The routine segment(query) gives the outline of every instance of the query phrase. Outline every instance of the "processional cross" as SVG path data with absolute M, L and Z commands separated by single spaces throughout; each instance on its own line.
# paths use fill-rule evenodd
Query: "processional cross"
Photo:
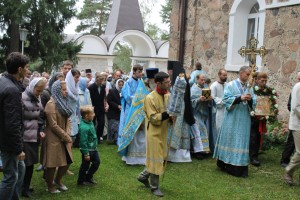
M 242 57 L 246 57 L 247 55 L 251 55 L 251 61 L 250 66 L 252 70 L 252 79 L 250 82 L 251 87 L 253 85 L 254 77 L 253 79 L 254 74 L 256 71 L 256 56 L 259 55 L 262 57 L 266 55 L 267 53 L 266 47 L 262 46 L 259 48 L 257 48 L 257 44 L 259 43 L 257 39 L 253 37 L 248 40 L 248 48 L 247 48 L 244 46 L 242 46 L 238 52 Z
M 259 55 L 262 57 L 266 55 L 267 51 L 265 47 L 263 45 L 259 48 L 257 48 L 258 40 L 253 37 L 248 40 L 248 48 L 244 47 L 246 46 L 241 47 L 239 51 L 237 52 L 243 57 L 250 55 L 251 57 L 251 61 L 250 65 L 252 72 L 252 79 L 249 81 L 248 88 L 249 89 L 253 86 L 254 82 L 254 75 L 256 71 L 256 56 Z M 270 101 L 269 96 L 257 96 L 257 105 L 255 109 L 255 115 L 260 116 L 269 116 L 274 114 L 272 112 L 271 114 L 270 105 Z

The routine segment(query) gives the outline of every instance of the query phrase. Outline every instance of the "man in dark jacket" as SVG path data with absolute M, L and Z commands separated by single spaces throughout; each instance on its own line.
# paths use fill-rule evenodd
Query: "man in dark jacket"
M 91 98 L 92 104 L 94 107 L 95 115 L 94 124 L 97 124 L 97 136 L 100 144 L 101 143 L 103 142 L 99 139 L 102 139 L 104 127 L 105 119 L 105 105 L 104 107 L 105 102 L 104 101 L 106 97 L 106 84 L 105 86 L 106 80 L 106 76 L 102 75 L 100 74 L 102 73 L 97 72 L 95 75 L 95 83 L 91 84 L 88 88 L 90 92 L 90 96 Z
M 25 171 L 25 163 L 24 165 L 25 154 L 23 151 L 23 122 L 22 115 L 23 117 L 22 108 L 21 95 L 24 90 L 23 86 L 21 83 L 28 69 L 29 58 L 18 52 L 14 52 L 10 54 L 6 60 L 6 66 L 7 72 L 0 79 L 0 129 L 0 144 L 1 156 L 3 163 L 3 179 L 0 186 L 0 199 L 10 200 L 11 199 L 19 199 L 19 196 Z

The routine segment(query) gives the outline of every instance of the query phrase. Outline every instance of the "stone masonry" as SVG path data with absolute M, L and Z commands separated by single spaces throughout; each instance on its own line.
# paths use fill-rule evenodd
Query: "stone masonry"
M 234 0 L 188 0 L 185 34 L 185 42 L 184 67 L 188 73 L 192 71 L 196 60 L 202 63 L 204 70 L 206 70 L 213 82 L 217 77 L 217 71 L 225 66 L 226 62 L 229 24 L 229 13 Z M 266 17 L 264 34 L 265 36 L 263 45 L 270 51 L 263 59 L 264 66 L 263 70 L 269 75 L 268 85 L 272 86 L 278 91 L 279 97 L 278 101 L 279 107 L 279 119 L 288 119 L 287 102 L 291 89 L 296 82 L 296 76 L 300 68 L 300 5 L 293 5 L 295 6 L 282 7 L 266 10 Z M 178 60 L 178 56 L 180 28 L 180 8 L 179 4 L 180 0 L 173 0 L 174 4 L 171 17 L 171 27 L 169 56 L 170 60 Z M 237 77 L 237 72 L 229 72 L 229 81 Z M 265 3 L 271 3 L 271 0 Z

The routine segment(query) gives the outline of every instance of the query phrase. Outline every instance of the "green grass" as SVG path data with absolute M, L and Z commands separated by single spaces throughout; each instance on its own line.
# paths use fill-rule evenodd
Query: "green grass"
M 279 164 L 281 152 L 280 148 L 267 151 L 260 155 L 262 166 L 258 168 L 250 166 L 248 178 L 237 178 L 226 174 L 218 170 L 214 159 L 202 160 L 203 161 L 195 160 L 191 163 L 168 163 L 167 170 L 163 182 L 161 182 L 161 189 L 165 195 L 164 199 L 223 199 L 221 200 L 230 199 L 299 199 L 300 193 L 300 186 L 289 187 L 283 182 L 282 177 L 284 170 Z M 50 194 L 45 191 L 46 187 L 42 177 L 42 172 L 34 172 L 32 183 L 34 188 L 34 192 L 31 199 L 81 199 L 85 199 L 89 200 L 96 199 L 112 199 L 116 200 L 131 199 L 140 199 L 144 200 L 157 198 L 152 195 L 149 190 L 136 180 L 137 175 L 143 170 L 144 166 L 127 166 L 121 161 L 121 157 L 116 154 L 116 146 L 104 145 L 99 145 L 99 151 L 101 159 L 101 165 L 94 178 L 99 183 L 94 186 L 84 186 L 78 187 L 76 183 L 78 171 L 80 164 L 80 153 L 78 149 L 73 149 L 74 162 L 70 168 L 75 174 L 74 176 L 67 175 L 62 179 L 69 189 L 67 192 L 63 192 L 59 194 Z M 298 179 L 299 172 L 296 172 L 294 177 Z

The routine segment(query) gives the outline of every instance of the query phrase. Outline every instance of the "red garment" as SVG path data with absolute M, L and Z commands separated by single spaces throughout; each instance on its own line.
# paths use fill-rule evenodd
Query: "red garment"
M 262 135 L 267 132 L 266 121 L 265 120 L 261 120 L 259 123 L 259 132 L 261 136 L 260 143 L 260 148 L 262 148 L 263 139 Z
M 161 95 L 167 94 L 168 92 L 168 90 L 166 90 L 160 89 L 156 86 L 155 90 Z

